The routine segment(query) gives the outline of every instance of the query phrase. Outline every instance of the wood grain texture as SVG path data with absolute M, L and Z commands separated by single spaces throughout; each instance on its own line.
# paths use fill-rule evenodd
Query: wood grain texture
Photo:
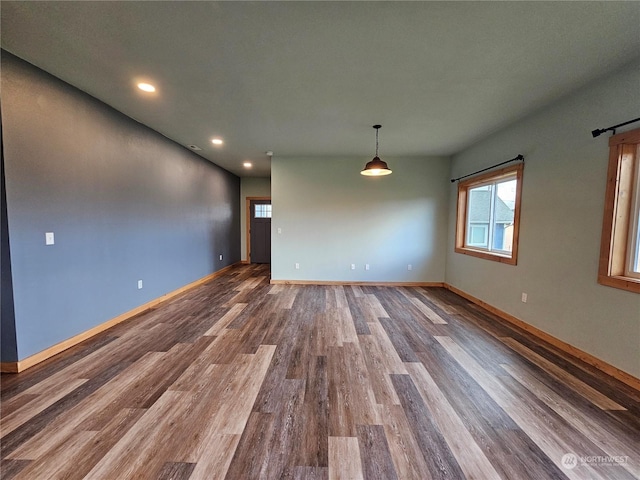
M 565 420 L 560 417 L 555 417 L 542 407 L 531 397 L 521 397 L 505 385 L 502 380 L 489 374 L 466 352 L 453 340 L 447 336 L 436 338 L 455 359 L 491 397 L 499 406 L 505 410 L 519 427 L 532 439 L 559 468 L 563 468 L 562 461 L 563 456 L 568 452 L 585 457 L 593 455 L 606 456 L 603 452 L 593 444 L 589 438 L 572 434 L 567 434 L 568 429 Z M 587 478 L 600 479 L 608 478 L 597 466 L 586 463 L 574 469 L 564 469 L 563 473 L 573 479 Z M 618 470 L 616 474 L 621 475 Z
M 188 463 L 172 462 L 165 463 L 158 476 L 158 480 L 186 480 L 190 478 L 195 466 L 196 465 Z
M 86 379 L 77 379 L 62 385 L 57 385 L 50 390 L 41 391 L 36 394 L 30 394 L 31 389 L 13 398 L 13 402 L 8 402 L 8 407 L 4 412 L 7 416 L 3 416 L 0 428 L 0 435 L 4 436 L 14 430 L 28 419 L 36 415 L 86 382 Z M 28 397 L 28 401 L 15 410 L 11 408 L 14 404 L 23 401 L 24 397 Z
M 423 446 L 421 445 L 413 434 L 408 420 L 404 410 L 400 405 L 386 405 L 380 407 L 380 414 L 389 448 L 389 452 L 394 464 L 396 474 L 399 479 L 403 479 L 407 478 L 428 480 L 432 478 L 431 473 L 422 453 Z
M 543 357 L 517 342 L 511 338 L 504 338 L 503 342 L 513 349 L 521 354 L 551 375 L 557 378 L 603 410 L 626 410 L 626 408 L 620 405 L 595 389 L 564 370 Z
M 523 330 L 497 320 L 492 313 L 443 288 L 360 285 L 270 285 L 267 265 L 245 265 L 236 267 L 134 319 L 122 323 L 20 374 L 3 374 L 0 386 L 2 479 L 323 479 L 335 478 L 390 479 L 476 479 L 637 478 L 640 474 L 640 393 Z M 612 457 L 628 459 L 621 463 L 584 462 L 569 470 L 561 461 L 567 452 L 582 457 Z
M 432 416 L 425 404 L 411 379 L 408 375 L 392 375 L 392 380 L 400 398 L 401 404 L 409 422 L 409 428 L 418 442 L 425 461 L 428 466 L 432 479 L 464 478 L 464 475 L 453 453 L 444 439 L 443 434 L 436 426 Z
M 329 437 L 329 464 L 328 471 L 330 480 L 340 480 L 344 479 L 357 480 L 364 480 L 360 456 L 360 451 L 358 439 L 353 437 Z
M 637 456 L 637 451 L 634 451 L 633 445 L 638 442 L 638 438 L 619 432 L 617 436 L 611 436 L 593 416 L 586 416 L 581 414 L 578 409 L 557 393 L 524 369 L 515 368 L 509 365 L 501 365 L 505 370 L 528 390 L 569 423 L 578 431 L 590 439 L 603 451 L 611 457 L 620 456 L 628 457 L 622 466 L 628 471 L 640 479 L 640 460 Z
M 392 458 L 389 449 L 384 429 L 381 425 L 359 425 L 357 428 L 357 439 L 360 450 L 363 479 L 368 480 L 384 479 L 393 480 L 397 480 L 397 476 Z
M 410 375 L 431 415 L 450 449 L 456 458 L 467 479 L 475 479 L 482 480 L 499 479 L 500 477 L 470 433 L 466 428 L 453 408 L 432 378 L 423 364 L 419 363 L 407 364 Z

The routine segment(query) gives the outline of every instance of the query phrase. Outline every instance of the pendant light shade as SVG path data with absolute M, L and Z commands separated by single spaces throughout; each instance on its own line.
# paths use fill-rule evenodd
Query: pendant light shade
M 365 167 L 360 173 L 366 176 L 381 176 L 391 174 L 392 172 L 388 167 L 387 163 L 383 161 L 377 156 L 367 163 Z
M 388 167 L 386 163 L 379 158 L 378 153 L 378 132 L 382 125 L 374 125 L 373 127 L 376 131 L 376 153 L 374 158 L 366 164 L 365 168 L 360 172 L 362 175 L 369 176 L 382 176 L 391 174 L 392 172 Z

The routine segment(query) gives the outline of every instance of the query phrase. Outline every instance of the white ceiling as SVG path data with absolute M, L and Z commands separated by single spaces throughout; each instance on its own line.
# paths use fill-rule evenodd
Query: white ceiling
M 380 122 L 380 156 L 453 154 L 483 137 L 584 84 L 635 59 L 640 52 L 640 2 L 146 2 L 15 2 L 1 1 L 2 47 L 90 94 L 183 145 L 196 144 L 202 148 L 200 155 L 239 175 L 269 176 L 270 164 L 264 151 L 273 150 L 276 156 L 357 155 L 367 161 L 373 156 L 376 139 L 372 125 Z M 137 78 L 145 78 L 158 87 L 156 95 L 143 95 L 134 87 Z M 214 147 L 209 141 L 214 136 L 224 137 L 224 147 Z M 246 159 L 256 164 L 250 173 L 241 167 Z

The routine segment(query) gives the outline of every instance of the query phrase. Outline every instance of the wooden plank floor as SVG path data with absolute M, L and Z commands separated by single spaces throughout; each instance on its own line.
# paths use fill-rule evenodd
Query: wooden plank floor
M 499 322 L 493 315 L 444 289 L 341 286 L 271 286 L 266 266 L 240 266 L 146 314 L 126 322 L 20 374 L 2 374 L 1 390 L 2 479 L 339 479 L 640 479 L 640 393 L 515 327 Z

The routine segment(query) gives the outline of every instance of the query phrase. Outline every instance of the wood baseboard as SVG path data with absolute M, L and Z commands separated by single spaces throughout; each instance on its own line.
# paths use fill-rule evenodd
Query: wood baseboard
M 4 362 L 0 363 L 0 372 L 5 373 L 19 373 L 19 362 Z
M 180 294 L 199 286 L 219 276 L 240 263 L 240 261 L 224 268 L 155 299 L 120 315 L 75 336 L 54 345 L 42 351 L 17 362 L 4 362 L 0 363 L 0 372 L 5 373 L 19 373 L 100 333 L 118 324 L 148 311 Z
M 346 286 L 373 286 L 396 287 L 400 287 L 404 286 L 411 287 L 444 287 L 445 283 L 441 282 L 364 282 L 332 281 L 282 280 L 275 280 L 271 279 L 269 283 L 276 285 L 320 285 L 325 286 L 329 285 Z
M 574 346 L 557 338 L 552 335 L 529 324 L 451 285 L 445 283 L 444 287 L 477 305 L 481 306 L 503 320 L 515 325 L 568 354 L 573 356 L 637 390 L 640 390 L 640 379 Z

